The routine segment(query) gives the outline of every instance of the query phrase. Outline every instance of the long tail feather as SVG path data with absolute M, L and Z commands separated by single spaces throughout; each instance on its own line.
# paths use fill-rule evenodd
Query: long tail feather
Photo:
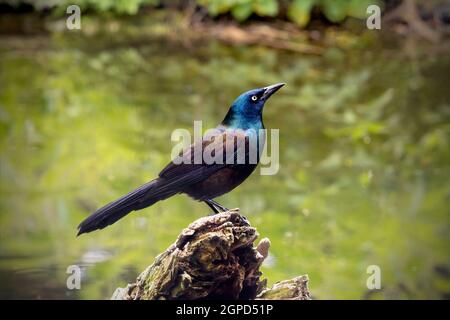
M 114 201 L 99 209 L 83 221 L 82 221 L 78 227 L 78 232 L 77 236 L 86 233 L 91 232 L 98 229 L 102 229 L 114 223 L 132 211 L 141 209 L 149 206 L 172 195 L 166 192 L 162 192 L 158 190 L 161 184 L 161 180 L 157 179 L 145 184 L 133 191 Z M 165 186 L 161 186 L 163 190 Z

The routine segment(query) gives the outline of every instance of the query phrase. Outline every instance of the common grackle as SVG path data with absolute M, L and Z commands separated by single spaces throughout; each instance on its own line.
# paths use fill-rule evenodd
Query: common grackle
M 264 127 L 262 119 L 262 111 L 265 103 L 270 96 L 282 87 L 284 82 L 267 87 L 251 90 L 240 95 L 233 103 L 221 124 L 210 135 L 205 135 L 201 141 L 195 142 L 164 168 L 157 178 L 143 185 L 131 192 L 99 209 L 83 221 L 78 227 L 78 235 L 103 228 L 114 223 L 132 211 L 143 209 L 159 201 L 180 193 L 184 193 L 196 200 L 205 202 L 215 213 L 228 210 L 213 199 L 232 190 L 243 182 L 255 169 L 259 160 L 265 141 L 265 134 L 259 134 Z M 198 155 L 203 155 L 207 148 L 215 161 L 206 161 L 204 157 L 199 157 L 200 161 L 196 160 Z

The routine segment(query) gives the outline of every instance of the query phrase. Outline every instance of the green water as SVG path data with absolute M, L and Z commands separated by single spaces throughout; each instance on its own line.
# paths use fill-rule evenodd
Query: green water
M 75 238 L 77 224 L 96 208 L 153 178 L 170 159 L 172 130 L 178 128 L 193 129 L 193 120 L 203 120 L 205 127 L 214 127 L 223 117 L 235 96 L 249 89 L 278 82 L 288 84 L 265 105 L 265 127 L 280 129 L 280 171 L 272 177 L 255 174 L 236 190 L 217 200 L 228 207 L 240 207 L 262 236 L 272 239 L 271 255 L 263 270 L 270 283 L 303 274 L 309 274 L 311 291 L 316 299 L 373 298 L 450 298 L 449 135 L 450 131 L 449 56 L 425 53 L 415 57 L 407 56 L 400 44 L 373 40 L 350 50 L 328 49 L 322 57 L 293 54 L 260 47 L 246 47 L 209 43 L 186 47 L 158 40 L 149 40 L 137 45 L 114 41 L 115 37 L 71 37 L 62 34 L 46 37 L 38 44 L 29 37 L 19 38 L 20 46 L 2 45 L 0 53 L 0 191 L 0 298 L 109 298 L 115 288 L 132 281 L 156 256 L 173 242 L 182 227 L 210 211 L 206 206 L 181 195 L 129 216 L 103 231 Z M 81 290 L 66 289 L 67 266 L 79 264 L 83 271 Z M 366 288 L 367 268 L 370 264 L 381 267 L 381 291 L 371 291 Z

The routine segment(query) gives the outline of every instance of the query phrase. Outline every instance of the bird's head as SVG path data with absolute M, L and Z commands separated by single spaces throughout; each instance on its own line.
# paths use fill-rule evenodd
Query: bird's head
M 261 122 L 262 112 L 264 106 L 267 100 L 278 90 L 286 84 L 284 83 L 278 83 L 273 85 L 248 91 L 238 96 L 231 106 L 222 124 L 228 127 L 232 127 L 246 129 L 258 124 Z

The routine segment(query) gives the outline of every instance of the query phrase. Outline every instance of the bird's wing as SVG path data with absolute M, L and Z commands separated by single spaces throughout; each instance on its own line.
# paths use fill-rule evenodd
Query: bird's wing
M 202 140 L 193 144 L 171 162 L 160 172 L 159 177 L 165 180 L 169 180 L 175 184 L 179 184 L 179 187 L 189 185 L 203 180 L 222 168 L 230 165 L 230 163 L 236 163 L 238 155 L 248 157 L 249 150 L 248 143 L 248 138 L 243 130 L 219 130 L 212 135 L 205 136 Z M 216 159 L 222 159 L 222 161 L 211 162 L 203 156 L 210 153 Z
M 101 229 L 115 222 L 134 210 L 139 210 L 182 191 L 186 187 L 201 181 L 207 178 L 215 172 L 228 165 L 225 160 L 223 163 L 213 163 L 209 164 L 204 161 L 198 164 L 194 163 L 195 152 L 200 157 L 204 149 L 208 147 L 218 152 L 218 157 L 222 156 L 226 160 L 228 158 L 234 158 L 241 148 L 242 143 L 231 144 L 223 143 L 228 138 L 242 137 L 242 133 L 232 132 L 225 132 L 222 130 L 213 137 L 207 137 L 198 145 L 194 144 L 183 153 L 180 157 L 186 157 L 184 163 L 180 163 L 182 159 L 178 158 L 172 162 L 160 173 L 159 178 L 148 183 L 99 209 L 86 219 L 79 226 L 79 234 L 90 232 L 97 229 Z

